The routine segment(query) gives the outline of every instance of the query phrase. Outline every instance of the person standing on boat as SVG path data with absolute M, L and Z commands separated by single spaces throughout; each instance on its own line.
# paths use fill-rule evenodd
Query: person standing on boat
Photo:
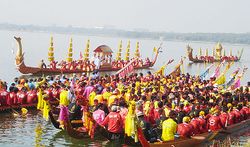
M 91 59 L 90 61 L 93 63 L 94 63 L 95 67 L 95 69 L 99 70 L 98 69 L 100 68 L 101 62 L 100 56 L 97 56 L 95 52 L 94 55 Z
M 171 110 L 169 113 L 169 118 L 162 123 L 162 137 L 161 137 L 163 141 L 167 141 L 174 140 L 176 132 L 177 132 L 177 122 L 176 124 L 175 119 L 177 115 L 175 111 Z
M 111 108 L 111 112 L 109 113 L 101 124 L 103 126 L 108 126 L 107 129 L 109 132 L 109 138 L 112 139 L 112 140 L 117 139 L 121 137 L 122 127 L 123 123 L 122 125 L 122 119 L 121 115 L 117 112 L 118 108 L 116 105 L 112 105 Z
M 42 68 L 47 68 L 46 63 L 45 65 L 44 60 L 41 60 L 39 66 L 37 67 Z
M 101 124 L 104 120 L 105 116 L 105 112 L 103 110 L 103 104 L 101 103 L 99 103 L 97 107 L 97 111 L 96 109 L 93 113 L 93 119 L 99 124 Z

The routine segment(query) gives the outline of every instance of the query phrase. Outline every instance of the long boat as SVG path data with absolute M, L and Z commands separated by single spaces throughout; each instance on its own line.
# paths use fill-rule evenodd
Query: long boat
M 0 106 L 0 112 L 5 112 L 11 110 L 20 110 L 22 108 L 32 109 L 36 108 L 37 104 L 38 103 L 29 103 L 31 104 L 26 104 L 14 105 L 10 106 L 8 105 L 4 106 Z
M 94 121 L 95 131 L 94 136 L 101 136 L 106 139 L 110 141 L 115 141 L 122 142 L 128 145 L 139 145 L 139 143 L 134 143 L 134 140 L 130 137 L 125 137 L 123 132 L 118 136 L 110 136 L 110 134 L 108 131 L 108 130 L 101 126 L 93 120 L 91 121 Z M 83 123 L 82 120 L 80 120 L 71 121 L 71 122 L 68 120 L 64 122 L 64 124 L 65 130 L 70 137 L 77 139 L 81 139 L 90 138 L 88 132 L 83 131 L 82 126 Z M 58 129 L 62 129 L 60 128 L 59 127 L 59 123 L 54 117 L 53 113 L 50 110 L 49 115 L 50 119 L 54 127 Z M 80 124 L 82 125 L 79 125 Z
M 59 127 L 60 125 L 60 124 L 55 117 L 52 111 L 49 111 L 49 117 L 53 126 L 57 129 L 63 129 Z M 74 123 L 78 121 L 75 120 L 75 121 L 71 121 L 73 122 L 69 124 L 71 125 L 66 125 L 71 127 L 73 128 L 76 128 L 84 126 L 83 125 L 83 123 Z M 58 115 L 57 113 L 56 115 Z
M 14 37 L 17 42 L 18 46 L 18 51 L 17 49 L 15 60 L 16 68 L 23 74 L 31 74 L 36 75 L 49 74 L 53 74 L 72 73 L 76 73 L 91 72 L 95 70 L 95 68 L 86 68 L 80 69 L 79 68 L 73 69 L 57 68 L 59 67 L 52 68 L 42 67 L 44 66 L 38 67 L 34 67 L 26 66 L 24 60 L 24 54 L 23 52 L 21 38 L 19 37 Z M 141 64 L 143 65 L 136 64 L 136 66 L 134 66 L 134 69 L 146 69 L 151 67 L 154 66 L 155 63 L 158 57 L 160 46 L 156 51 L 156 53 L 152 61 L 150 61 L 146 64 Z M 115 66 L 111 64 L 113 63 L 108 63 L 110 64 L 101 65 L 98 71 L 102 72 L 107 71 L 117 71 L 123 68 L 123 66 Z M 107 47 L 108 46 L 103 45 L 101 46 L 99 46 L 95 51 L 102 55 L 107 52 L 100 53 L 102 48 L 107 49 Z M 93 64 L 88 61 L 86 66 L 89 67 L 91 64 L 91 67 L 93 67 Z M 107 55 L 111 55 L 112 51 Z M 72 53 L 73 52 L 69 53 L 72 57 Z M 72 48 L 69 50 L 72 51 Z M 110 49 L 110 48 L 108 49 L 109 51 Z
M 222 137 L 226 135 L 231 134 L 239 130 L 241 130 L 245 128 L 249 127 L 250 123 L 250 119 L 249 119 L 241 122 L 227 127 L 226 130 L 222 129 L 215 132 L 209 132 L 193 136 L 194 137 L 188 138 L 180 138 L 172 141 L 164 142 L 161 143 L 161 142 L 150 143 L 150 146 L 153 147 L 190 147 L 198 146 L 205 142 L 210 141 L 213 139 Z
M 240 61 L 241 57 L 243 53 L 243 48 L 240 52 L 238 56 L 235 55 L 234 57 L 232 54 L 232 50 L 230 50 L 230 55 L 228 56 L 226 56 L 225 50 L 219 42 L 213 50 L 213 55 L 208 55 L 208 49 L 206 49 L 206 54 L 204 55 L 202 55 L 202 51 L 200 48 L 200 55 L 195 57 L 193 55 L 193 48 L 190 47 L 190 45 L 187 45 L 187 54 L 189 61 L 193 62 L 194 63 L 203 63 L 207 62 L 211 63 L 216 62 L 223 62 L 221 61 L 232 62 L 232 61 L 235 62 Z M 224 55 L 222 55 L 222 50 L 224 50 Z

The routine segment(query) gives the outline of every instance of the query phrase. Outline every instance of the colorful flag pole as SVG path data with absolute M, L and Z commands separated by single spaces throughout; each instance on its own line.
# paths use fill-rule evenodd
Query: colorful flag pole
M 164 72 L 165 74 L 165 70 L 167 66 L 167 65 L 171 64 L 174 60 L 175 59 L 170 59 L 167 63 L 162 66 L 159 70 L 154 73 L 154 74 L 159 75 L 163 75 L 161 76 L 165 75 Z
M 200 76 L 201 79 L 204 80 L 208 74 L 210 70 L 214 65 L 215 64 L 211 64 L 210 66 L 206 68 L 206 69 Z

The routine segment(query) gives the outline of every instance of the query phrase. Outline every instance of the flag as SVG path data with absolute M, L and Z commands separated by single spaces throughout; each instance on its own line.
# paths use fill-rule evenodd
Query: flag
M 174 71 L 169 74 L 172 75 L 174 77 L 176 77 L 180 75 L 181 74 L 181 70 L 179 65 L 178 67 L 176 67 Z
M 213 73 L 211 77 L 216 77 L 217 78 L 220 74 L 220 70 L 221 64 L 222 66 L 225 62 L 225 60 L 219 64 L 216 68 L 214 73 Z
M 81 50 L 80 53 L 80 59 L 84 58 L 83 57 Z
M 235 77 L 233 77 L 228 81 L 230 82 L 226 83 L 224 87 L 227 88 L 232 84 L 234 83 L 235 79 Z
M 167 64 L 163 65 L 159 70 L 155 72 L 155 74 L 160 75 L 164 75 L 166 67 L 166 66 L 174 61 L 174 59 L 170 59 L 172 60 L 169 60 Z
M 128 74 L 133 72 L 134 71 L 134 67 L 133 67 L 132 63 L 136 61 L 135 59 L 134 61 L 133 61 L 129 63 L 122 69 L 121 70 L 119 74 L 120 77 L 124 77 Z
M 200 75 L 200 77 L 203 81 L 205 79 L 209 72 L 209 69 L 208 69 Z
M 210 77 L 218 77 L 220 74 L 220 66 L 216 66 L 218 67 L 216 68 L 214 74 Z
M 225 74 L 223 74 L 217 79 L 216 79 L 215 83 L 219 85 L 221 85 L 225 83 L 226 81 L 226 79 Z
M 239 73 L 240 69 L 241 68 L 238 68 L 231 74 L 230 79 L 224 86 L 226 88 L 227 88 L 235 82 L 235 78 L 238 73 Z
M 155 47 L 154 46 L 153 52 L 157 53 L 155 52 L 157 52 L 157 48 Z
M 208 74 L 210 70 L 210 69 L 213 65 L 213 64 L 209 66 L 200 76 L 201 79 L 204 80 Z
M 237 79 L 234 85 L 234 87 L 235 89 L 239 87 L 240 87 L 241 83 L 240 85 L 240 79 L 241 78 Z
M 237 70 L 232 73 L 231 76 L 232 77 L 234 77 L 239 73 L 240 69 L 241 68 L 237 68 Z M 243 68 L 243 70 L 244 70 L 244 69 Z

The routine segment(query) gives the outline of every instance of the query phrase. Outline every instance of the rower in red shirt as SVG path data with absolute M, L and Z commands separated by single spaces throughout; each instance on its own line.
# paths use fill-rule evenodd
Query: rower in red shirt
M 185 101 L 184 104 L 184 109 L 183 107 L 184 113 L 185 111 L 187 115 L 191 110 L 192 107 L 190 106 L 188 101 Z
M 222 111 L 219 117 L 220 117 L 221 122 L 223 126 L 227 127 L 229 118 L 229 114 L 227 112 L 227 107 L 223 107 L 222 110 Z
M 235 120 L 236 118 L 234 112 L 232 110 L 232 104 L 230 103 L 227 104 L 228 110 L 228 125 L 232 125 L 235 124 Z
M 8 101 L 9 106 L 10 105 L 14 105 L 18 104 L 17 94 L 18 90 L 19 89 L 15 87 L 10 91 Z
M 243 113 L 244 120 L 248 119 L 250 116 L 250 111 L 248 110 L 250 110 L 247 106 L 243 106 L 241 110 L 240 111 L 242 115 Z
M 190 117 L 186 116 L 183 118 L 183 123 L 179 124 L 178 123 L 177 133 L 182 137 L 188 137 L 188 138 L 192 136 L 193 134 L 193 128 L 191 124 L 189 124 L 190 120 Z
M 44 90 L 44 93 L 47 94 L 48 98 L 45 99 L 47 100 L 51 101 L 53 98 L 52 87 L 47 88 L 49 89 Z
M 17 93 L 18 104 L 23 104 L 27 103 L 27 89 L 24 87 L 21 89 L 22 90 Z
M 222 128 L 224 128 L 224 127 L 221 122 L 220 119 L 219 115 L 218 117 L 219 113 L 219 110 L 215 109 L 217 110 L 214 110 L 213 115 L 209 118 L 208 123 L 208 128 L 210 131 L 214 131 L 218 130 Z
M 27 102 L 28 104 L 35 103 L 36 103 L 38 99 L 37 96 L 37 91 L 34 89 L 33 89 L 27 92 Z
M 202 133 L 200 131 L 200 124 L 198 119 L 199 113 L 195 111 L 196 112 L 194 112 L 190 114 L 191 118 L 192 118 L 190 123 L 193 127 L 193 133 L 194 135 Z
M 243 119 L 241 114 L 239 110 L 235 107 L 234 107 L 232 112 L 235 114 L 235 123 L 238 123 L 242 121 L 242 119 Z
M 199 121 L 200 127 L 200 133 L 204 133 L 207 132 L 207 124 L 205 118 L 205 112 L 204 111 L 200 111 L 199 113 L 199 117 L 196 119 Z
M 115 105 L 114 104 L 111 108 L 111 111 L 113 112 L 111 112 L 106 116 L 104 120 L 101 124 L 103 126 L 108 126 L 108 129 L 107 130 L 112 134 L 110 135 L 115 134 L 120 134 L 122 131 L 123 124 L 121 115 L 117 112 L 118 107 Z
M 0 106 L 6 106 L 7 105 L 7 101 L 9 96 L 9 94 L 6 89 L 7 88 L 3 88 L 0 92 Z

